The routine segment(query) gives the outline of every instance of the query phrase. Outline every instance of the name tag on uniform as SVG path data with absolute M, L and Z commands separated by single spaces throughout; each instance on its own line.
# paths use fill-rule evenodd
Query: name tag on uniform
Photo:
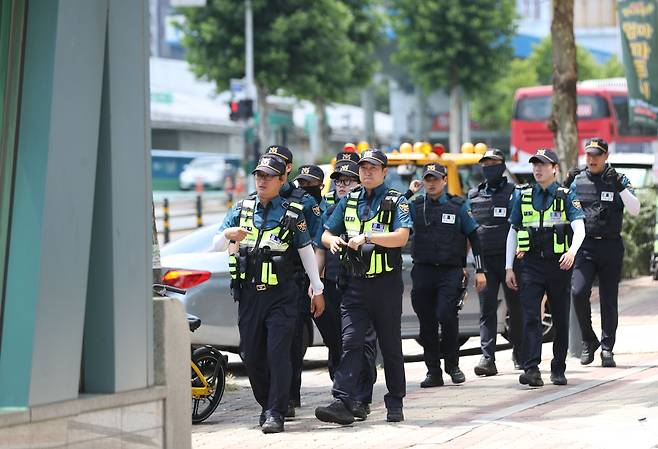
M 601 194 L 601 201 L 609 201 L 607 202 L 613 201 L 614 197 L 614 193 L 612 192 L 602 191 Z
M 507 208 L 499 207 L 494 207 L 493 214 L 494 217 L 506 217 L 507 213 Z
M 561 217 L 562 212 L 551 212 L 550 214 L 550 218 L 554 220 L 559 220 Z
M 442 214 L 442 223 L 453 224 L 455 224 L 456 219 L 456 215 L 454 214 L 444 214 L 446 213 Z
M 273 234 L 270 234 L 269 239 L 272 242 L 276 244 L 280 244 L 282 243 L 280 239 L 277 235 Z
M 384 224 L 378 223 L 373 223 L 372 226 L 372 231 L 375 232 L 384 232 L 385 228 Z

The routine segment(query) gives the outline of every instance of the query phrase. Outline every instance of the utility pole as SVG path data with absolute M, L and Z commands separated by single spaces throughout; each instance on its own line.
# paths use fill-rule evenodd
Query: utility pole
M 254 112 L 259 112 L 261 122 L 265 120 L 259 107 L 259 103 L 255 86 L 254 77 L 253 42 L 253 17 L 251 0 L 245 0 L 245 89 L 246 99 L 253 100 Z M 252 139 L 249 139 L 249 129 L 253 130 L 255 120 L 251 117 L 245 121 L 244 138 L 245 148 L 244 159 L 247 164 L 247 174 L 249 174 L 256 164 L 256 143 L 260 140 L 254 138 L 254 132 L 251 133 Z M 248 192 L 253 190 L 253 177 L 247 175 L 248 183 Z M 262 140 L 264 136 L 258 135 Z

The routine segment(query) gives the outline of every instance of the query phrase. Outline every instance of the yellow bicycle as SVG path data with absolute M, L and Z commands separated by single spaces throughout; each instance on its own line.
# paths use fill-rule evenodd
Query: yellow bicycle
M 194 424 L 200 423 L 207 419 L 217 408 L 224 394 L 226 382 L 227 362 L 228 358 L 212 346 L 207 345 L 195 348 L 192 352 L 191 362 L 192 420 Z M 167 292 L 185 294 L 185 290 L 163 284 L 153 284 L 153 292 L 159 296 L 167 296 Z M 188 314 L 188 323 L 190 331 L 193 332 L 201 326 L 201 321 L 198 317 Z

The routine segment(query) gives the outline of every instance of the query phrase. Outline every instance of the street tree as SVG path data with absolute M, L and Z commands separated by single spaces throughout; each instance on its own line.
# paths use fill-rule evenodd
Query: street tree
M 393 16 L 393 24 L 399 44 L 396 60 L 407 68 L 413 80 L 428 92 L 443 88 L 450 93 L 450 151 L 456 151 L 460 145 L 462 92 L 471 98 L 483 92 L 505 72 L 512 56 L 511 39 L 515 31 L 514 20 L 515 0 L 474 0 L 466 2 L 461 0 L 427 0 L 420 2 L 413 0 L 389 0 Z
M 576 165 L 578 148 L 577 143 L 576 109 L 577 101 L 576 87 L 578 76 L 577 53 L 573 29 L 574 5 L 573 0 L 563 0 L 558 2 L 553 2 L 553 11 L 551 28 L 553 72 L 552 81 L 552 110 L 548 125 L 554 136 L 555 148 L 560 160 L 561 177 L 564 177 L 569 169 Z
M 354 8 L 356 1 L 318 0 L 311 2 L 300 0 L 252 0 L 253 22 L 254 73 L 260 119 L 259 136 L 265 145 L 269 132 L 266 119 L 268 110 L 265 96 L 278 92 L 290 94 L 313 101 L 317 105 L 337 99 L 344 94 L 344 90 L 352 86 L 366 83 L 364 74 L 355 72 L 357 65 L 366 59 L 364 55 L 372 49 L 368 44 L 352 41 L 356 37 L 361 37 L 363 25 L 354 28 L 358 10 Z M 244 17 L 245 6 L 243 1 L 227 0 L 209 0 L 204 8 L 180 8 L 185 18 L 180 27 L 184 33 L 183 44 L 187 50 L 186 57 L 197 77 L 213 81 L 220 92 L 228 87 L 230 79 L 244 77 L 245 57 Z M 326 123 L 323 111 L 320 123 Z M 368 5 L 369 1 L 359 3 Z

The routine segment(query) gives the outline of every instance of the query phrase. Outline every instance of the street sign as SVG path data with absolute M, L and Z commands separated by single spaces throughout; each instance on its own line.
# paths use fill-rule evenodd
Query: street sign
M 619 21 L 622 40 L 623 61 L 627 81 L 629 101 L 629 119 L 631 123 L 656 126 L 658 122 L 658 8 L 655 0 L 618 0 Z

